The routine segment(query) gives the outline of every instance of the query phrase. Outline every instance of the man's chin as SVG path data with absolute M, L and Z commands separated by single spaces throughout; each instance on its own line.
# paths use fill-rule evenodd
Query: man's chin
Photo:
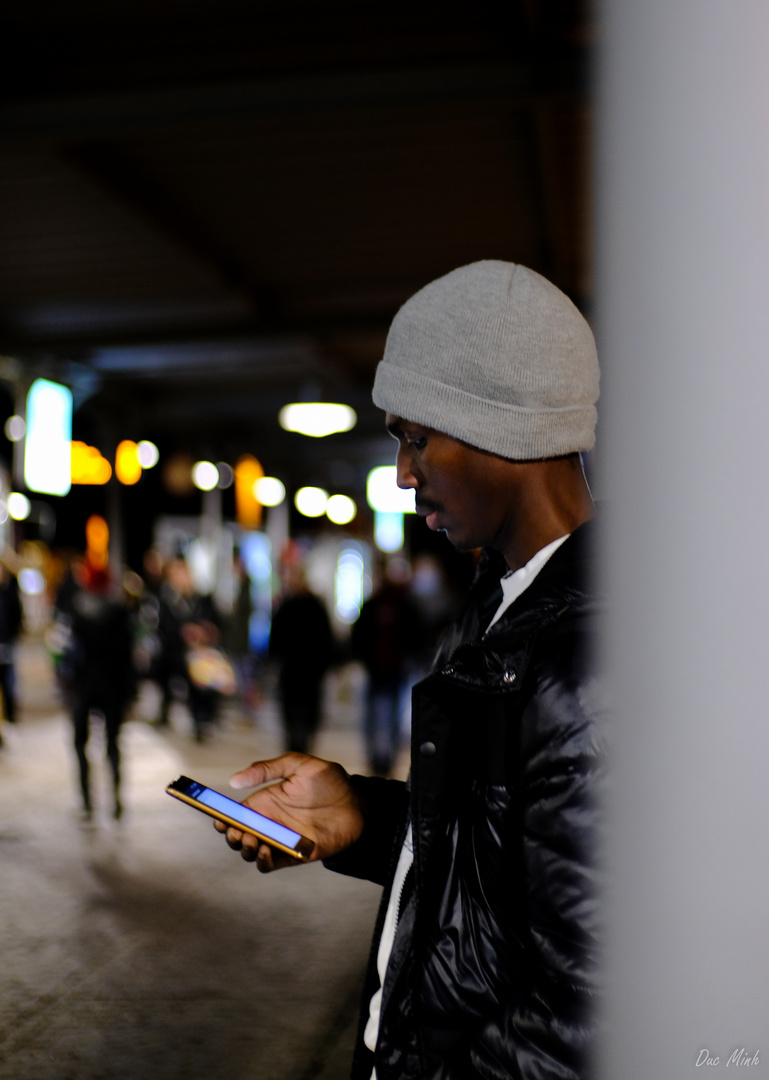
M 463 553 L 476 551 L 479 545 L 478 542 L 458 533 L 450 524 L 440 523 L 437 512 L 431 512 L 425 520 L 427 526 L 431 532 L 445 535 L 447 539 L 458 552 Z
M 455 549 L 461 553 L 468 553 L 476 550 L 479 546 L 477 542 L 466 537 L 451 531 L 449 527 L 443 527 L 436 531 L 443 533 Z

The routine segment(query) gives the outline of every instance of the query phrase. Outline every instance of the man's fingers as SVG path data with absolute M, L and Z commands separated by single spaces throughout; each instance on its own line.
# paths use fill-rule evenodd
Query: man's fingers
M 283 780 L 290 775 L 305 760 L 307 756 L 289 752 L 272 759 L 254 762 L 248 767 L 233 774 L 229 781 L 231 786 L 238 789 L 259 786 L 274 781 Z

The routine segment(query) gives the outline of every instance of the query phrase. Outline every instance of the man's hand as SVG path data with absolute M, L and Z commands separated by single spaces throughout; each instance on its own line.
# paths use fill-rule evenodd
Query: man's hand
M 242 789 L 278 781 L 244 799 L 244 804 L 315 841 L 315 847 L 308 861 L 317 861 L 339 853 L 358 839 L 364 828 L 363 808 L 346 772 L 340 765 L 307 755 L 287 753 L 274 759 L 257 762 L 235 774 L 230 781 L 231 786 Z M 247 861 L 256 861 L 258 871 L 265 873 L 288 865 L 297 865 L 297 860 L 270 847 L 254 835 L 214 822 L 218 831 L 226 833 L 227 843 Z

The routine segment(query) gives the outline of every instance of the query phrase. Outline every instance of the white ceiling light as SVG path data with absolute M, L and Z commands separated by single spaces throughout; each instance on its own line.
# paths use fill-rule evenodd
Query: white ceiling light
M 264 476 L 257 480 L 253 486 L 253 492 L 258 501 L 264 506 L 270 507 L 279 505 L 284 501 L 286 493 L 285 487 L 281 480 L 275 477 Z
M 348 524 L 355 518 L 357 511 L 357 507 L 354 500 L 344 495 L 339 494 L 331 496 L 328 502 L 326 509 L 326 515 L 332 523 L 340 525 Z
M 315 402 L 292 403 L 283 407 L 279 414 L 279 423 L 286 430 L 314 437 L 322 437 L 350 430 L 355 426 L 357 419 L 355 411 L 349 406 L 342 404 Z
M 23 493 L 15 492 L 11 492 L 7 499 L 7 511 L 11 518 L 18 521 L 26 520 L 29 516 L 31 511 L 31 504 L 29 499 Z
M 154 467 L 159 461 L 159 451 L 156 445 L 152 442 L 148 440 L 142 440 L 137 445 L 137 457 L 143 469 L 149 469 Z
M 400 489 L 397 484 L 397 466 L 383 466 L 374 469 L 369 472 L 367 480 L 367 499 L 370 507 L 376 511 L 410 513 L 415 512 L 415 489 Z
M 199 461 L 194 466 L 192 472 L 192 478 L 193 482 L 198 489 L 204 491 L 208 491 L 212 490 L 217 486 L 219 479 L 219 472 L 215 465 L 211 462 L 205 461 Z
M 296 508 L 303 515 L 309 517 L 320 517 L 325 513 L 329 498 L 328 493 L 323 489 L 316 487 L 304 487 L 297 490 L 294 501 Z

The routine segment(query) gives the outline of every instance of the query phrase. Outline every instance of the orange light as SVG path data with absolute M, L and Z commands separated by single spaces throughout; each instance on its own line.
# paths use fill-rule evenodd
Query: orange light
M 132 485 L 137 483 L 142 474 L 142 466 L 140 461 L 136 442 L 129 440 L 122 440 L 117 447 L 115 461 L 115 473 L 118 480 L 125 485 Z
M 71 484 L 85 484 L 102 485 L 108 482 L 112 474 L 112 468 L 108 461 L 104 458 L 98 449 L 79 441 L 72 441 L 71 446 Z
M 237 521 L 245 529 L 256 529 L 260 527 L 262 516 L 262 505 L 254 494 L 254 484 L 264 476 L 264 471 L 259 461 L 251 455 L 243 455 L 238 461 L 234 469 L 236 513 Z
M 98 569 L 106 568 L 108 564 L 109 528 L 105 520 L 100 515 L 91 515 L 87 520 L 85 529 L 86 541 L 86 553 L 87 561 L 94 567 Z

